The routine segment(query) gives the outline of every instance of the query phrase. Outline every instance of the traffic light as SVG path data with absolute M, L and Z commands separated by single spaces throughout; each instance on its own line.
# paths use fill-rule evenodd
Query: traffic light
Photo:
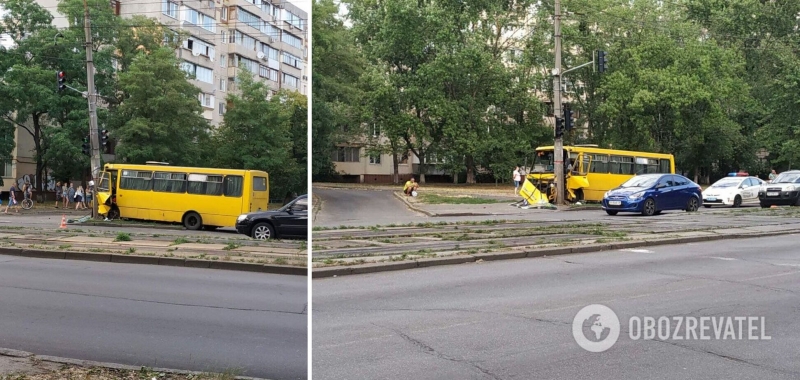
M 555 136 L 556 138 L 560 138 L 563 136 L 564 132 L 564 120 L 560 117 L 556 117 L 555 120 Z
M 90 136 L 88 135 L 83 138 L 82 151 L 84 155 L 91 156 L 90 140 Z
M 608 69 L 607 62 L 606 52 L 598 49 L 597 54 L 597 70 L 599 73 L 603 73 Z
M 101 149 L 103 152 L 107 152 L 109 147 L 109 131 L 105 129 L 100 132 L 100 139 Z
M 569 131 L 573 128 L 574 124 L 573 118 L 574 112 L 570 108 L 569 104 L 565 104 L 564 107 L 564 129 L 565 131 Z
M 57 71 L 57 86 L 58 92 L 61 92 L 66 89 L 66 83 L 65 85 L 66 77 L 65 72 L 61 71 Z

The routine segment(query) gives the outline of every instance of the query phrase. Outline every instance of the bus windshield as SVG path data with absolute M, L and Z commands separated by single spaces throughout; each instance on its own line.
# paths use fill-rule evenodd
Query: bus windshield
M 554 171 L 554 164 L 553 159 L 554 155 L 552 150 L 548 151 L 537 151 L 534 158 L 534 162 L 532 170 L 533 173 L 546 173 Z

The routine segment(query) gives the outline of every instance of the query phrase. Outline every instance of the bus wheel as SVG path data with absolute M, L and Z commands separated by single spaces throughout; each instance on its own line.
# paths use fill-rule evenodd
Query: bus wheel
M 183 223 L 184 227 L 188 230 L 199 230 L 202 226 L 202 219 L 200 215 L 195 212 L 190 212 L 185 214 L 183 219 Z
M 268 223 L 261 222 L 254 226 L 251 233 L 253 239 L 260 240 L 268 240 L 275 237 L 274 228 Z

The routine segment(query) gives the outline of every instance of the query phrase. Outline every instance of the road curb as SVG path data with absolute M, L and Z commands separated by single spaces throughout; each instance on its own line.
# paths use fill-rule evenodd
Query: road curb
M 779 231 L 757 232 L 746 234 L 721 234 L 702 236 L 696 236 L 633 241 L 623 241 L 608 243 L 597 243 L 581 245 L 560 247 L 550 247 L 530 250 L 438 257 L 405 261 L 373 263 L 345 266 L 316 268 L 312 269 L 312 278 L 336 277 L 345 275 L 362 274 L 445 265 L 450 265 L 474 262 L 529 258 L 555 256 L 569 254 L 598 252 L 614 250 L 677 244 L 697 243 L 720 240 L 744 239 L 768 237 L 798 233 L 794 230 L 781 230 Z
M 100 367 L 119 370 L 139 371 L 143 368 L 147 368 L 155 372 L 157 372 L 180 375 L 197 375 L 208 374 L 208 372 L 149 367 L 147 366 L 136 366 L 113 363 L 84 360 L 45 355 L 39 355 L 29 352 L 11 349 L 0 348 L 0 356 L 19 358 L 35 358 L 42 361 L 60 364 L 73 365 L 87 368 L 96 367 Z M 241 376 L 237 376 L 233 379 L 242 380 L 269 380 L 261 378 Z
M 439 215 L 417 207 L 413 205 L 396 191 L 392 191 L 392 194 L 397 198 L 406 204 L 406 206 L 414 211 L 422 213 L 430 217 L 440 216 Z
M 290 275 L 307 276 L 309 270 L 305 267 L 300 267 L 272 264 L 226 261 L 201 260 L 186 258 L 115 254 L 67 251 L 25 249 L 20 248 L 0 247 L 0 255 L 4 255 L 35 258 L 72 260 L 119 263 L 185 267 L 243 271 Z

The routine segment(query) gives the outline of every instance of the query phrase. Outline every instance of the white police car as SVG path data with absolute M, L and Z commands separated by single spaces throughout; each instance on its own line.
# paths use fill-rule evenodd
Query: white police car
M 703 192 L 703 203 L 704 207 L 709 208 L 715 205 L 721 205 L 738 207 L 745 203 L 750 203 L 757 202 L 760 188 L 765 182 L 756 177 L 750 176 L 730 176 L 721 179 L 710 186 Z

